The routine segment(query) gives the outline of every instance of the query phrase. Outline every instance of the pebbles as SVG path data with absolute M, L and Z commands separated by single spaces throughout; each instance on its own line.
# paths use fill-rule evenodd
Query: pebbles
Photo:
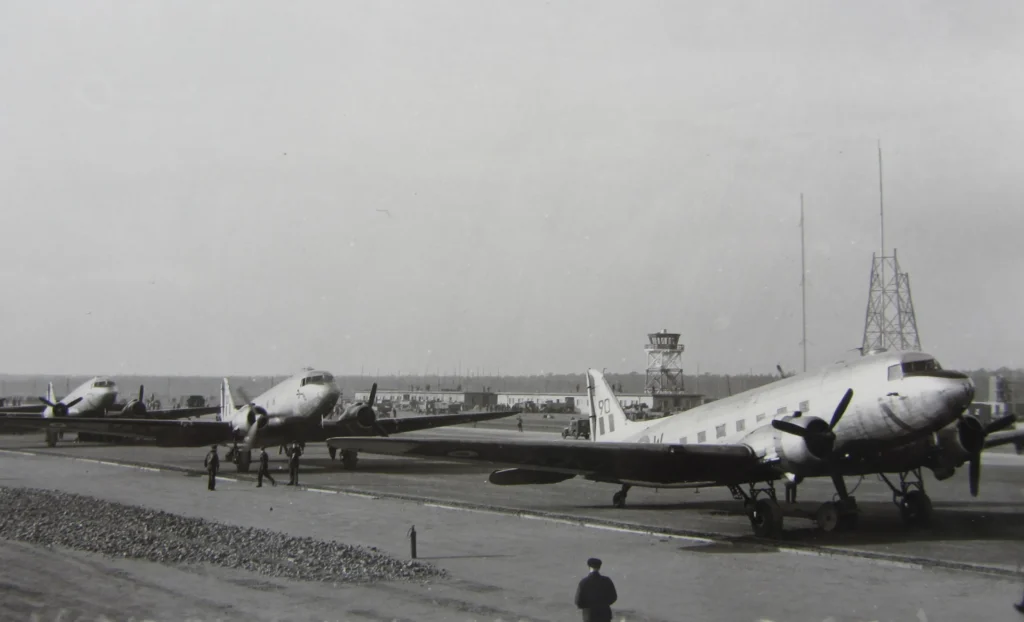
M 399 560 L 377 550 L 308 538 L 298 538 L 262 529 L 238 527 L 56 491 L 0 487 L 0 537 L 49 546 L 57 546 L 98 553 L 113 557 L 139 559 L 168 564 L 189 564 L 206 563 L 260 573 L 264 575 L 312 581 L 355 583 L 402 580 L 420 580 L 447 576 L 444 570 L 423 562 Z

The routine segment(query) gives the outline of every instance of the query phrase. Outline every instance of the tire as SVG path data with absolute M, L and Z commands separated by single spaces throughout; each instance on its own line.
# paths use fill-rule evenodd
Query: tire
M 783 516 L 781 508 L 776 501 L 769 499 L 761 499 L 756 502 L 751 518 L 752 527 L 756 536 L 766 538 L 776 539 L 781 536 L 783 524 Z
M 838 505 L 829 501 L 820 506 L 816 513 L 815 519 L 820 529 L 824 532 L 829 533 L 834 531 L 839 527 L 841 520 L 841 516 Z
M 932 505 L 930 499 L 925 493 L 915 490 L 906 494 L 900 506 L 901 515 L 905 523 L 909 526 L 925 526 L 930 522 L 932 511 Z

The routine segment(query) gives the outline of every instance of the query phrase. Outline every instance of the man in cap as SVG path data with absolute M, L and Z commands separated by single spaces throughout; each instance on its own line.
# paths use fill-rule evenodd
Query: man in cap
M 302 453 L 299 444 L 296 443 L 292 445 L 289 455 L 289 472 L 290 480 L 287 485 L 298 486 L 299 458 Z
M 617 599 L 617 592 L 611 579 L 600 574 L 601 560 L 596 558 L 591 558 L 586 561 L 590 573 L 581 580 L 578 586 L 574 600 L 575 604 L 581 611 L 583 622 L 612 622 L 612 613 L 610 607 Z
M 273 486 L 276 486 L 276 482 L 269 472 L 269 457 L 266 451 L 265 447 L 261 447 L 261 452 L 259 458 L 259 467 L 257 477 L 258 478 L 257 487 L 262 487 L 262 482 L 264 477 L 268 479 Z
M 219 457 L 217 453 L 217 446 L 213 445 L 204 462 L 204 465 L 208 473 L 208 490 L 215 491 L 216 479 L 216 475 L 219 470 Z

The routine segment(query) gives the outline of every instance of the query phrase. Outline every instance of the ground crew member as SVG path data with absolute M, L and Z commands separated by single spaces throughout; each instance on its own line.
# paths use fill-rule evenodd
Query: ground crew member
M 1022 597 L 1022 601 L 1020 603 L 1014 604 L 1015 609 L 1019 612 L 1023 614 L 1024 614 L 1024 597 Z
M 601 560 L 596 558 L 591 558 L 586 561 L 589 569 L 589 575 L 580 581 L 574 600 L 576 606 L 581 610 L 583 622 L 611 622 L 612 616 L 610 605 L 615 603 L 617 599 L 616 589 L 611 579 L 600 574 Z
M 288 485 L 298 486 L 299 457 L 302 453 L 298 444 L 293 444 L 289 456 L 289 472 L 290 480 Z
M 208 473 L 208 490 L 215 491 L 216 479 L 216 475 L 219 470 L 219 457 L 217 453 L 217 446 L 213 445 L 204 462 L 204 465 Z
M 791 504 L 796 503 L 797 495 L 797 484 L 788 481 L 784 484 L 785 488 L 786 498 L 786 502 Z
M 523 432 L 523 424 L 521 416 L 517 416 L 517 427 L 519 432 Z
M 276 486 L 276 482 L 269 472 L 269 457 L 264 446 L 263 448 L 262 446 L 259 458 L 258 480 L 257 487 L 262 487 L 262 482 L 265 476 L 273 486 Z

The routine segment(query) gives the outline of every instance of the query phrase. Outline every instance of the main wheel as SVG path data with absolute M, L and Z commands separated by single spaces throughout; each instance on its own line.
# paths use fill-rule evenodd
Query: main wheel
M 329 453 L 331 460 L 336 460 L 337 448 L 333 447 L 329 447 Z
M 58 437 L 58 433 L 54 431 L 47 430 L 45 433 L 45 442 L 48 447 L 55 447 L 57 443 Z
M 901 516 L 906 524 L 912 526 L 920 526 L 927 525 L 930 520 L 932 512 L 932 505 L 930 499 L 924 492 L 915 490 L 906 494 L 900 506 Z
M 626 503 L 626 494 L 620 491 L 613 494 L 613 507 L 618 508 L 624 508 Z
M 568 432 L 565 430 L 564 429 L 561 433 L 562 438 L 564 439 L 568 436 Z
M 832 502 L 826 502 L 820 506 L 816 513 L 816 521 L 820 529 L 826 533 L 834 531 L 839 525 L 841 520 L 838 506 Z
M 752 527 L 756 536 L 766 538 L 777 538 L 782 534 L 783 520 L 783 514 L 780 506 L 776 501 L 769 499 L 761 499 L 756 502 L 751 518 Z
M 352 450 L 342 450 L 342 463 L 344 468 L 348 470 L 355 470 L 358 463 L 358 456 L 356 451 Z

